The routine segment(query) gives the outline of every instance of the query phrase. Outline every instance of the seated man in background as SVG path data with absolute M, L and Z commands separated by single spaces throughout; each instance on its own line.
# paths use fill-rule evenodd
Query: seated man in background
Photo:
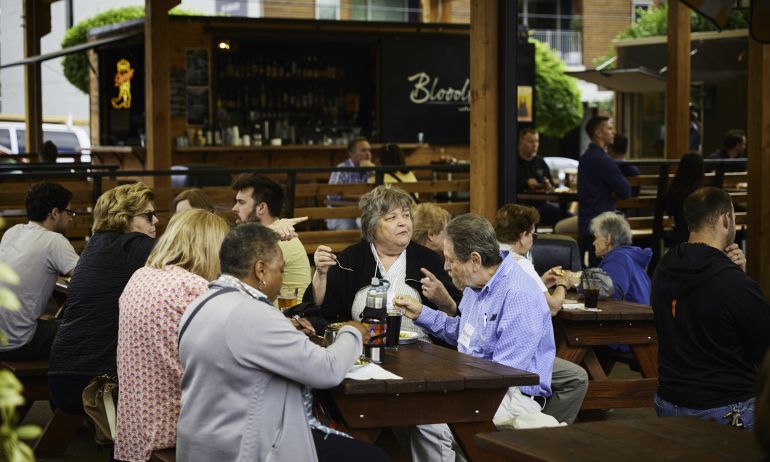
M 732 129 L 725 133 L 722 147 L 708 155 L 707 159 L 745 159 L 746 151 L 746 135 L 741 129 Z M 735 172 L 746 171 L 746 162 L 737 162 L 733 164 L 717 167 L 717 169 L 726 172 Z M 713 171 L 714 168 L 712 164 L 706 171 Z
M 350 157 L 336 167 L 361 167 L 374 166 L 372 160 L 371 147 L 368 141 L 365 137 L 355 137 L 347 144 L 347 151 Z M 333 171 L 330 176 L 329 184 L 353 184 L 366 183 L 371 175 L 371 172 Z M 344 230 L 357 228 L 356 220 L 352 218 L 332 218 L 326 220 L 326 225 L 329 230 Z M 327 196 L 327 201 L 338 201 L 345 200 L 356 201 L 360 199 L 360 195 L 354 196 L 338 196 Z
M 538 155 L 539 141 L 539 133 L 532 128 L 524 128 L 519 133 L 517 164 L 517 184 L 518 192 L 537 191 L 551 191 L 553 187 L 553 182 L 549 168 L 543 157 Z M 545 225 L 552 226 L 558 221 L 570 215 L 566 210 L 562 210 L 558 204 L 542 201 L 528 202 L 528 204 L 536 207 L 542 218 L 541 222 Z
M 19 277 L 19 286 L 9 286 L 18 296 L 21 306 L 18 311 L 0 310 L 0 330 L 8 336 L 8 343 L 0 346 L 0 358 L 13 360 L 48 359 L 60 321 L 39 319 L 44 312 L 59 275 L 71 275 L 79 258 L 72 245 L 64 235 L 76 214 L 70 208 L 72 193 L 60 184 L 43 182 L 32 186 L 26 197 L 26 206 L 29 223 L 16 225 L 5 232 L 0 243 L 0 261 L 9 265 Z
M 234 205 L 232 209 L 236 214 L 238 223 L 259 222 L 265 226 L 270 227 L 279 222 L 279 217 L 283 208 L 285 196 L 282 187 L 271 179 L 251 174 L 241 174 L 232 185 L 233 190 L 237 192 Z M 278 244 L 282 251 L 285 264 L 281 293 L 297 293 L 297 300 L 301 299 L 311 280 L 311 274 L 309 260 L 303 245 L 297 236 L 289 240 L 281 240 Z
M 657 416 L 689 415 L 706 420 L 713 420 L 724 424 L 753 430 L 758 366 L 770 348 L 770 305 L 764 297 L 758 284 L 745 274 L 746 257 L 735 242 L 735 214 L 729 194 L 719 188 L 705 187 L 695 191 L 684 201 L 684 214 L 690 230 L 689 241 L 673 248 L 662 258 L 655 271 L 652 282 L 651 299 L 659 342 L 659 386 L 654 400 Z
M 537 385 L 510 389 L 495 418 L 497 425 L 515 425 L 516 418 L 521 415 L 540 415 L 536 420 L 545 426 L 558 424 L 554 418 L 540 414 L 546 398 L 551 395 L 550 383 L 555 354 L 554 336 L 548 307 L 540 289 L 512 258 L 503 258 L 492 225 L 485 219 L 472 213 L 454 218 L 447 226 L 444 246 L 445 266 L 457 288 L 465 288 L 458 309 L 462 316 L 451 316 L 444 312 L 428 308 L 414 298 L 406 295 L 397 295 L 392 303 L 405 309 L 405 316 L 414 320 L 417 325 L 448 343 L 457 346 L 458 351 L 538 374 L 541 382 Z

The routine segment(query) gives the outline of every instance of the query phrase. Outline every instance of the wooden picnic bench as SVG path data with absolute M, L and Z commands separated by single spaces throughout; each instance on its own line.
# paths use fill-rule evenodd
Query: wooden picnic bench
M 604 409 L 628 407 L 651 407 L 658 382 L 658 342 L 651 306 L 627 302 L 605 300 L 598 303 L 599 311 L 570 310 L 562 309 L 554 319 L 554 324 L 558 357 L 584 366 L 590 377 L 588 390 L 581 409 Z M 614 344 L 622 344 L 629 345 L 632 359 L 639 365 L 641 379 L 612 379 L 608 377 L 613 364 L 600 361 L 600 350 Z

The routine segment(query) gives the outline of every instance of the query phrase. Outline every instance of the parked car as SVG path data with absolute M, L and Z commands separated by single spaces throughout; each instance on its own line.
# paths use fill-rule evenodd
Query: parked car
M 88 133 L 85 129 L 77 126 L 61 124 L 53 124 L 43 123 L 43 141 L 50 140 L 57 146 L 59 154 L 81 154 L 81 162 L 90 164 L 90 141 Z M 11 155 L 26 153 L 25 142 L 26 126 L 21 122 L 0 121 L 0 152 L 8 151 Z M 76 160 L 72 157 L 58 157 L 57 163 L 71 163 Z

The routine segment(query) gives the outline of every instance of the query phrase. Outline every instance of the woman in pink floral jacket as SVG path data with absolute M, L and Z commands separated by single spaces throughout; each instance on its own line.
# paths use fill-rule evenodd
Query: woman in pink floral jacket
M 178 357 L 177 336 L 179 322 L 188 305 L 207 289 L 208 282 L 219 276 L 219 248 L 230 228 L 225 220 L 209 211 L 194 209 L 173 216 L 164 234 L 157 242 L 144 267 L 135 272 L 126 286 L 119 301 L 120 313 L 117 357 L 118 375 L 120 387 L 114 455 L 115 459 L 125 461 L 149 461 L 152 450 L 175 447 L 177 422 L 180 410 L 182 368 Z

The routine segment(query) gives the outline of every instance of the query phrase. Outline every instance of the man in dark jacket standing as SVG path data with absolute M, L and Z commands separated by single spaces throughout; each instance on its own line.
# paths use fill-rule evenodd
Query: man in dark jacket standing
M 735 216 L 730 196 L 722 190 L 710 186 L 695 191 L 684 201 L 684 215 L 690 229 L 689 241 L 672 248 L 662 259 L 653 276 L 651 298 L 659 341 L 659 387 L 654 401 L 658 416 L 687 415 L 753 430 L 757 372 L 757 367 L 770 346 L 770 306 L 756 283 L 745 274 L 745 256 L 735 242 Z
M 613 141 L 615 135 L 613 121 L 607 117 L 597 116 L 591 118 L 586 125 L 586 131 L 591 140 L 587 149 L 580 157 L 578 169 L 578 199 L 579 207 L 578 218 L 581 252 L 589 251 L 589 266 L 596 266 L 598 261 L 593 248 L 593 236 L 589 229 L 591 220 L 603 212 L 615 210 L 615 198 L 628 198 L 631 194 L 631 188 L 629 183 L 623 175 L 616 161 L 607 154 L 607 148 Z

